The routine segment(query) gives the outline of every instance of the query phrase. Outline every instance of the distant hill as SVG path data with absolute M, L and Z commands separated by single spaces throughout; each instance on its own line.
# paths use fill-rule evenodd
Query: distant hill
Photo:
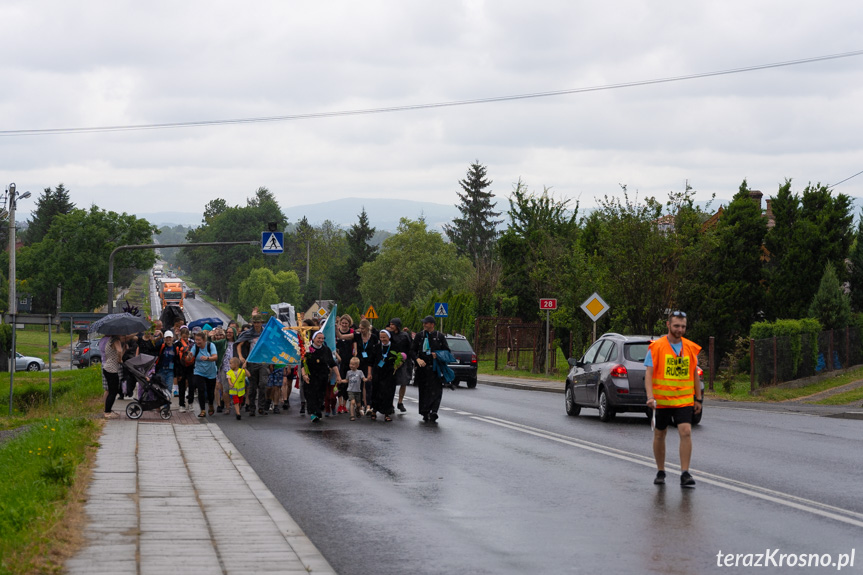
M 296 206 L 282 207 L 290 223 L 297 223 L 304 215 L 312 225 L 319 224 L 328 219 L 343 228 L 347 228 L 356 223 L 360 213 L 364 207 L 371 225 L 379 231 L 395 232 L 401 216 L 416 220 L 422 215 L 430 228 L 443 230 L 443 225 L 452 221 L 459 213 L 455 205 L 449 205 L 410 200 L 370 198 L 346 198 L 338 200 Z M 137 217 L 142 218 L 159 227 L 181 225 L 198 227 L 202 220 L 202 213 L 186 212 L 157 212 L 153 213 L 137 213 Z

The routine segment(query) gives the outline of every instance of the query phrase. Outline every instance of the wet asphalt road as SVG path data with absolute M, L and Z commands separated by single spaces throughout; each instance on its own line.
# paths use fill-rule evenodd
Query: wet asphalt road
M 416 402 L 407 402 L 409 412 L 391 423 L 349 420 L 344 414 L 314 426 L 298 414 L 298 395 L 294 389 L 292 409 L 286 414 L 237 420 L 217 414 L 214 419 L 339 573 L 711 573 L 748 571 L 717 566 L 717 553 L 760 553 L 778 548 L 778 553 L 832 554 L 830 562 L 855 549 L 855 571 L 863 565 L 863 492 L 860 479 L 861 421 L 730 408 L 707 408 L 702 425 L 694 430 L 693 472 L 699 484 L 695 490 L 681 490 L 673 472 L 666 487 L 654 487 L 650 424 L 643 415 L 622 415 L 609 424 L 600 423 L 594 410 L 583 409 L 581 417 L 565 416 L 562 395 L 479 385 L 475 390 L 445 390 L 440 424 L 423 424 L 416 412 Z M 669 433 L 669 463 L 677 462 L 677 434 Z M 828 572 L 836 567 L 793 568 L 793 573 Z

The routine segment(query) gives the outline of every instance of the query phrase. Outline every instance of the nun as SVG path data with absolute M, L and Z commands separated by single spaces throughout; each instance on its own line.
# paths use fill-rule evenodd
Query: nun
M 331 372 L 338 384 L 342 382 L 332 350 L 325 344 L 323 331 L 319 330 L 312 335 L 310 347 L 305 354 L 305 365 L 308 369 L 307 371 L 302 364 L 300 368 L 302 378 L 305 383 L 305 397 L 311 422 L 320 422 L 321 418 L 326 391 L 326 387 L 329 383 Z
M 385 330 L 379 331 L 380 347 L 372 366 L 374 386 L 371 407 L 372 412 L 371 419 L 376 421 L 376 414 L 380 411 L 385 417 L 385 421 L 390 422 L 394 411 L 393 405 L 396 388 L 395 366 L 397 359 L 404 362 L 405 355 L 393 349 L 389 332 Z

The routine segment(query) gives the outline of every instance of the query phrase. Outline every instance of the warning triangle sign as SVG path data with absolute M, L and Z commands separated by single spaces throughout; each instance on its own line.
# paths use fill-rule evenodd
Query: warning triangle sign
M 444 306 L 444 305 L 441 304 L 438 308 L 435 313 L 436 316 L 442 317 L 447 315 L 447 311 Z
M 269 240 L 265 243 L 264 249 L 266 250 L 283 251 L 283 246 L 279 243 L 278 239 L 275 234 L 271 234 Z
M 373 306 L 370 305 L 368 309 L 364 315 L 365 315 L 366 319 L 378 319 L 378 315 L 375 310 Z

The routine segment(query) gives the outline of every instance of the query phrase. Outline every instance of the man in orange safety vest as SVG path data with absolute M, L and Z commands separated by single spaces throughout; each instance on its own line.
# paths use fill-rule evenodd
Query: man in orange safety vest
M 653 441 L 653 449 L 658 471 L 654 483 L 660 485 L 665 484 L 665 460 L 667 427 L 672 422 L 677 425 L 680 438 L 679 452 L 681 472 L 680 485 L 692 489 L 696 484 L 689 470 L 692 449 L 691 432 L 692 415 L 701 411 L 703 398 L 697 363 L 697 356 L 701 349 L 697 344 L 684 338 L 687 326 L 686 314 L 681 311 L 672 311 L 667 320 L 668 334 L 652 342 L 645 358 L 645 387 L 647 395 L 647 405 L 654 410 L 655 423 Z

